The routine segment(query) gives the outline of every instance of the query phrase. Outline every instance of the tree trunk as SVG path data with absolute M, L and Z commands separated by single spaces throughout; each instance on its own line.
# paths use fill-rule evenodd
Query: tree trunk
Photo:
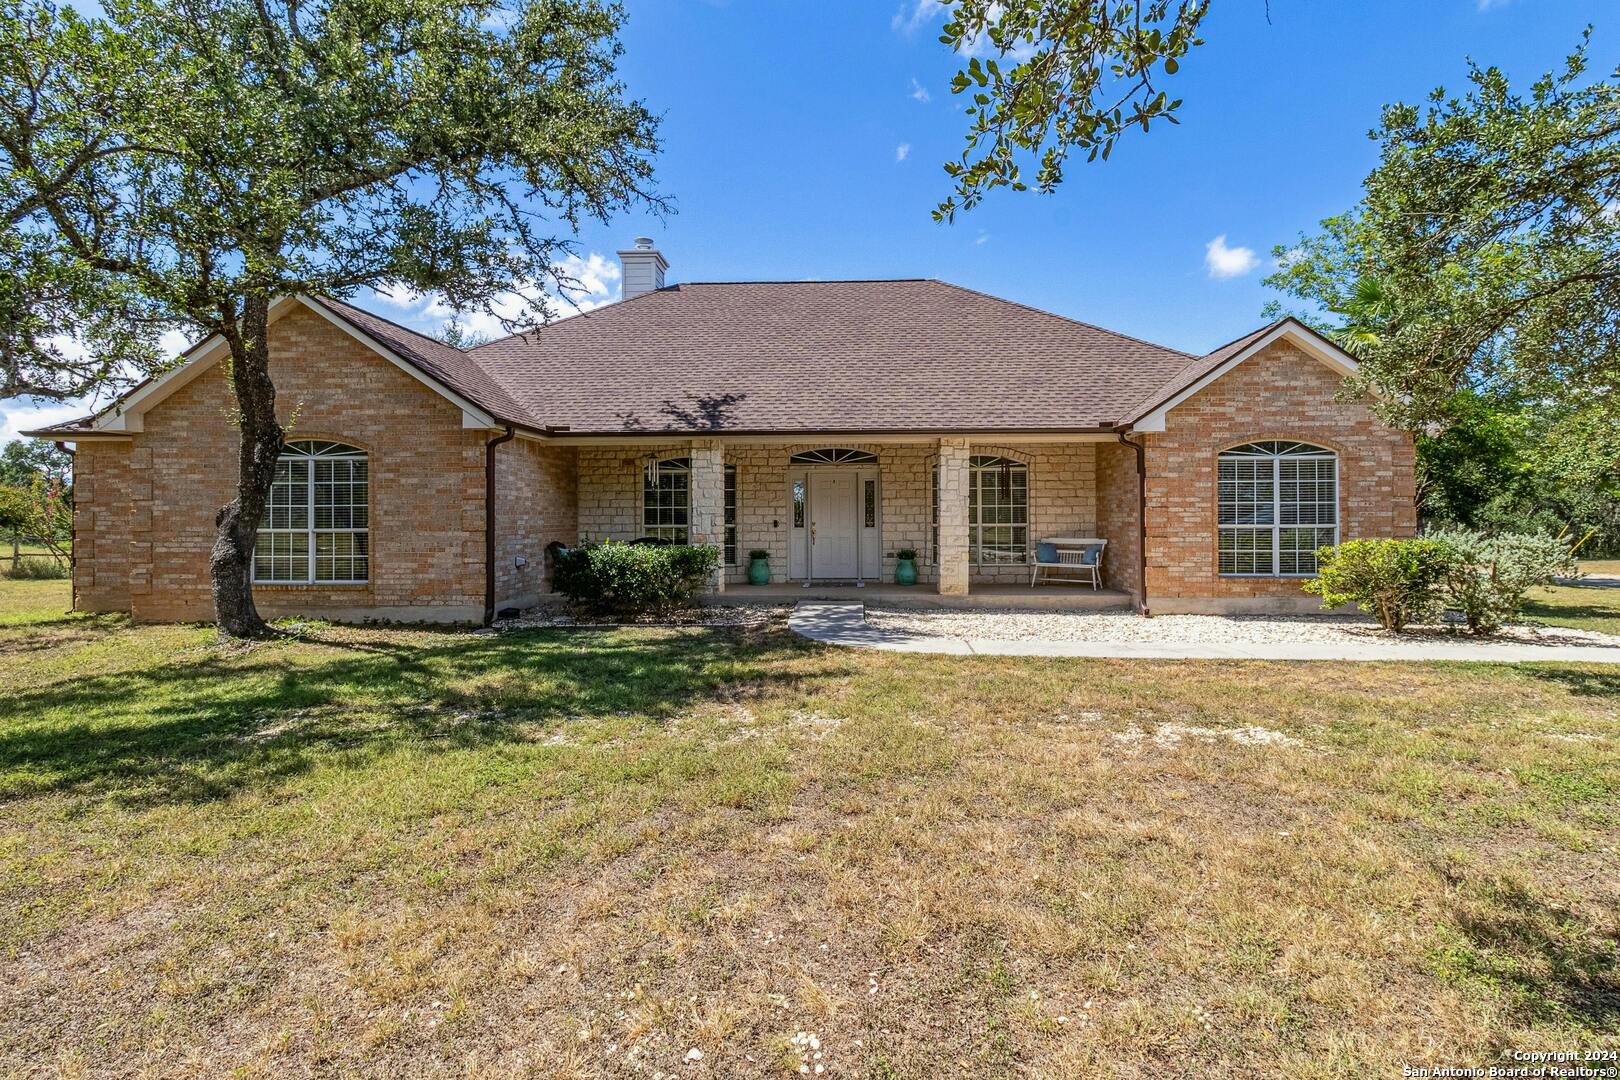
M 258 527 L 266 506 L 284 435 L 275 415 L 275 391 L 268 369 L 267 321 L 270 297 L 261 291 L 245 296 L 240 321 L 227 314 L 222 331 L 231 348 L 231 378 L 239 413 L 239 466 L 237 496 L 216 514 L 217 535 L 209 562 L 217 628 L 224 635 L 248 638 L 267 635 L 269 628 L 257 612 L 252 593 L 252 559 Z

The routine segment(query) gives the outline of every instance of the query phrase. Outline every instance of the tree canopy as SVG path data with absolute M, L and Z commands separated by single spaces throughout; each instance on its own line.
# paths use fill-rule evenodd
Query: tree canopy
M 16 197 L 33 207 L 25 230 L 52 264 L 137 298 L 139 310 L 115 316 L 133 327 L 148 316 L 185 323 L 227 340 L 241 442 L 237 499 L 221 510 L 212 569 L 218 624 L 229 633 L 262 633 L 250 589 L 251 548 L 282 442 L 266 342 L 269 306 L 277 296 L 298 292 L 344 297 L 367 285 L 437 292 L 456 309 L 490 312 L 515 289 L 523 298 L 517 324 L 539 323 L 551 313 L 546 289 L 572 285 L 560 266 L 579 224 L 633 204 L 663 210 L 651 179 L 658 121 L 618 81 L 620 7 L 595 0 L 208 0 L 104 0 L 105 18 L 86 20 L 37 0 L 11 1 L 0 27 L 0 96 L 31 119 L 0 144 L 0 169 L 15 178 Z M 73 110 L 30 113 L 31 86 L 56 79 L 63 100 L 98 100 L 106 109 L 98 127 Z M 95 153 L 62 155 L 85 138 L 81 126 L 101 140 Z M 33 167 L 44 156 L 62 168 Z
M 969 59 L 951 81 L 952 93 L 968 96 L 969 128 L 960 158 L 944 165 L 956 188 L 934 211 L 935 220 L 953 220 L 958 211 L 973 208 L 993 189 L 1053 191 L 1062 181 L 1069 157 L 1082 152 L 1088 161 L 1107 160 L 1120 137 L 1134 128 L 1147 132 L 1154 122 L 1179 123 L 1175 115 L 1182 102 L 1160 87 L 1191 49 L 1203 43 L 1196 33 L 1209 8 L 1204 0 L 1061 0 L 956 0 L 939 40 Z
M 1379 400 L 1391 419 L 1413 428 L 1447 420 L 1448 403 L 1459 390 L 1532 397 L 1584 408 L 1614 402 L 1620 390 L 1620 73 L 1592 81 L 1584 41 L 1560 71 L 1543 76 L 1524 94 L 1515 92 L 1500 69 L 1470 65 L 1468 92 L 1458 97 L 1436 89 L 1425 106 L 1387 106 L 1372 137 L 1380 144 L 1380 162 L 1365 181 L 1363 198 L 1349 213 L 1323 221 L 1321 232 L 1276 250 L 1282 266 L 1267 282 L 1305 304 L 1302 316 L 1342 327 L 1344 342 L 1358 354 L 1365 380 L 1386 392 Z

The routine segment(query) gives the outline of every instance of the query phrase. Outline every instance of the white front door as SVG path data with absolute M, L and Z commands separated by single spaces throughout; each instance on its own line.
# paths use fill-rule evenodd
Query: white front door
M 859 578 L 857 495 L 857 474 L 852 470 L 812 471 L 810 478 L 810 576 L 822 579 Z

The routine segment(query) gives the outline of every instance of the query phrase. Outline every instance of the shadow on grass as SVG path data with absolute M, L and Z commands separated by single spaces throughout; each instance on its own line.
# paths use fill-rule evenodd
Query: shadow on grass
M 1530 1019 L 1542 1022 L 1575 1021 L 1594 1031 L 1611 1032 L 1620 1026 L 1620 964 L 1615 951 L 1614 928 L 1593 926 L 1576 913 L 1549 904 L 1520 887 L 1496 881 L 1485 889 L 1488 906 L 1472 907 L 1458 918 L 1458 926 L 1472 947 L 1455 960 L 1460 973 L 1509 991 Z
M 1588 669 L 1532 666 L 1527 669 L 1535 678 L 1560 685 L 1572 695 L 1586 697 L 1620 698 L 1620 671 L 1596 671 Z
M 786 632 L 762 633 L 720 629 L 658 637 L 630 632 L 534 630 L 479 637 L 460 633 L 430 634 L 427 642 L 317 635 L 302 643 L 327 649 L 331 656 L 289 655 L 287 642 L 235 654 L 218 649 L 132 671 L 65 679 L 15 692 L 9 704 L 12 722 L 0 726 L 0 800 L 49 792 L 82 794 L 133 805 L 207 801 L 294 776 L 333 754 L 376 756 L 397 745 L 429 739 L 445 749 L 533 739 L 535 729 L 567 720 L 624 715 L 660 719 L 707 700 L 733 700 L 779 686 L 819 682 L 846 674 L 829 655 L 808 672 L 775 662 L 805 653 Z

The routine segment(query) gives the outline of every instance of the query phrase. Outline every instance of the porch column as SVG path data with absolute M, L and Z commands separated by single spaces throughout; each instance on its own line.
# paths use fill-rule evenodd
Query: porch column
M 968 524 L 969 444 L 967 439 L 940 439 L 938 453 L 939 485 L 938 518 L 937 592 L 948 595 L 965 595 L 969 588 Z
M 713 591 L 719 592 L 725 589 L 725 570 L 723 559 L 725 533 L 724 512 L 724 450 L 719 444 L 711 440 L 693 441 L 690 451 L 690 542 L 694 545 L 712 545 L 721 552 L 721 562 L 711 586 Z

